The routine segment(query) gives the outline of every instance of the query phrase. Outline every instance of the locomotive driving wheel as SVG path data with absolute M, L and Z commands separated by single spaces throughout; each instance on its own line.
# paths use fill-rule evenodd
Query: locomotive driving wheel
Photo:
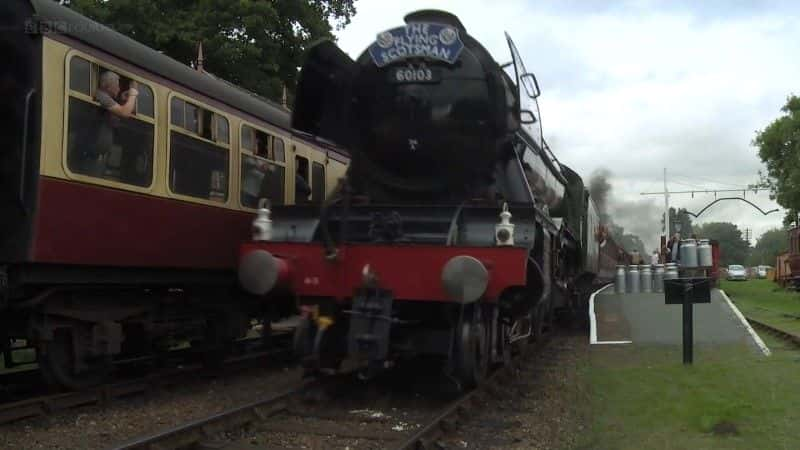
M 488 343 L 487 331 L 491 327 L 487 327 L 480 311 L 480 307 L 476 306 L 470 319 L 465 319 L 460 325 L 456 338 L 454 353 L 454 374 L 464 388 L 471 388 L 480 384 L 488 373 L 490 351 Z
M 40 343 L 38 351 L 38 362 L 45 381 L 49 386 L 66 388 L 72 390 L 80 390 L 89 388 L 100 384 L 107 379 L 113 368 L 111 355 L 89 356 L 87 350 L 81 348 L 80 334 L 69 328 L 61 328 L 54 331 L 52 340 Z

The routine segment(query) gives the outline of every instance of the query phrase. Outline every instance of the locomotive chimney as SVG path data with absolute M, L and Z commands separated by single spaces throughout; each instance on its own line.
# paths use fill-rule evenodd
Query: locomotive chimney
M 452 26 L 462 32 L 466 33 L 466 29 L 457 16 L 445 11 L 431 9 L 421 10 L 410 13 L 403 18 L 406 23 L 415 22 L 430 22 L 443 24 Z

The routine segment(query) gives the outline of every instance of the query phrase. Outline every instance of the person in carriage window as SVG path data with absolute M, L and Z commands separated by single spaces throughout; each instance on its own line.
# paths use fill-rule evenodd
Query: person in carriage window
M 90 175 L 103 176 L 109 169 L 118 168 L 121 158 L 122 148 L 114 143 L 114 130 L 119 126 L 121 119 L 133 116 L 136 106 L 136 99 L 138 95 L 135 81 L 130 82 L 129 89 L 120 95 L 120 76 L 113 71 L 105 71 L 100 76 L 99 86 L 95 94 L 95 99 L 100 105 L 102 110 L 94 146 L 94 152 L 90 154 L 87 162 L 89 166 L 87 171 Z

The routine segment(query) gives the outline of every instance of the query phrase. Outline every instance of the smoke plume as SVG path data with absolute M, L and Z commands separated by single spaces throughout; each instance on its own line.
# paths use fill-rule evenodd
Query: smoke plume
M 588 190 L 589 188 L 590 195 L 594 201 L 604 222 L 608 221 L 608 200 L 611 190 L 611 184 L 607 181 L 611 174 L 609 170 L 604 168 L 598 168 L 590 175 Z
M 605 168 L 599 168 L 590 175 L 588 186 L 589 192 L 597 207 L 602 223 L 608 227 L 617 242 L 625 246 L 628 251 L 636 247 L 641 252 L 647 249 L 647 254 L 658 247 L 662 212 L 653 199 L 646 199 L 630 201 L 614 197 L 611 181 L 612 177 L 611 171 Z

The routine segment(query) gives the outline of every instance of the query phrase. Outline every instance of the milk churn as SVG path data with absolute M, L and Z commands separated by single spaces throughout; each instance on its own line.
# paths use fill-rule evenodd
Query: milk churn
M 711 267 L 713 264 L 712 247 L 711 247 L 709 239 L 700 239 L 697 247 L 698 259 L 698 263 L 700 267 Z
M 616 271 L 615 282 L 615 293 L 620 294 L 624 294 L 626 289 L 626 280 L 625 265 L 617 265 Z
M 687 268 L 696 268 L 698 265 L 698 257 L 696 239 L 686 239 L 681 241 L 680 254 L 680 262 L 682 267 Z
M 652 292 L 652 274 L 651 269 L 649 265 L 642 265 L 640 269 L 641 288 L 641 292 L 648 293 Z
M 674 263 L 667 263 L 665 269 L 665 273 L 663 279 L 665 280 L 678 278 L 678 272 L 677 265 Z
M 628 293 L 639 293 L 640 276 L 637 265 L 629 265 L 628 276 L 626 288 Z
M 657 293 L 663 292 L 663 281 L 665 273 L 664 265 L 662 264 L 655 265 L 655 270 L 653 276 L 653 288 L 654 292 L 659 292 Z

